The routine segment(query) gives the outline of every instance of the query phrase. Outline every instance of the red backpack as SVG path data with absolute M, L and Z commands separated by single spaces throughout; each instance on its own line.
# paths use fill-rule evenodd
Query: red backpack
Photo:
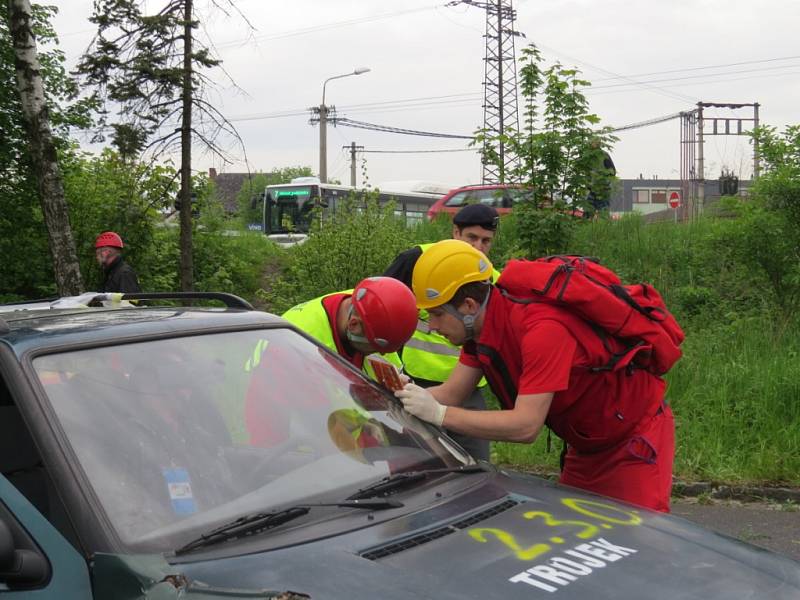
M 681 328 L 665 306 L 661 296 L 653 287 L 646 283 L 624 286 L 616 274 L 592 258 L 576 256 L 551 256 L 534 260 L 512 260 L 508 262 L 496 284 L 502 293 L 512 301 L 521 303 L 544 302 L 565 308 L 588 322 L 600 335 L 607 334 L 622 342 L 626 349 L 622 352 L 614 352 L 606 345 L 612 355 L 608 364 L 595 370 L 615 370 L 631 365 L 643 368 L 657 375 L 665 374 L 681 356 L 680 345 L 685 337 Z

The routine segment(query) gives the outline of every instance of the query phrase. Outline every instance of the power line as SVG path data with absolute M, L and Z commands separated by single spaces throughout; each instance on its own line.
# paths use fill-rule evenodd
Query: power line
M 468 106 L 471 101 L 480 99 L 480 94 L 472 92 L 433 96 L 408 98 L 396 100 L 343 105 L 338 108 L 342 111 L 351 110 L 360 114 L 382 112 L 392 112 L 446 105 Z M 293 116 L 303 116 L 307 114 L 307 110 L 299 108 L 260 114 L 246 115 L 229 118 L 232 122 L 241 121 L 279 118 Z M 689 86 L 698 83 L 716 83 L 726 81 L 737 81 L 781 75 L 790 75 L 795 73 L 763 73 L 761 68 L 753 76 L 728 79 L 707 79 L 713 77 L 722 77 L 740 72 L 707 73 L 702 81 L 690 83 Z M 619 89 L 628 86 L 638 86 L 643 84 L 638 81 L 624 84 L 616 84 L 605 86 L 591 86 L 586 89 L 587 94 L 602 94 L 632 91 L 628 89 Z M 691 71 L 708 67 L 697 67 L 670 71 L 675 72 Z M 765 62 L 789 59 L 795 57 L 785 57 L 752 62 Z M 599 80 L 605 81 L 628 77 L 635 77 L 640 75 L 622 76 Z M 787 65 L 773 68 L 786 68 L 798 65 Z
M 736 71 L 728 71 L 717 73 L 710 73 L 695 75 L 690 75 L 652 80 L 638 82 L 641 83 L 658 83 L 678 81 L 714 77 L 723 77 L 729 75 L 752 73 L 762 73 L 766 70 L 772 70 L 792 68 L 798 68 L 797 64 L 784 65 L 758 69 L 748 69 Z M 627 86 L 632 85 L 629 83 L 618 83 L 599 86 L 591 86 L 595 89 L 603 89 Z
M 690 87 L 695 86 L 701 83 L 708 85 L 714 84 L 748 80 L 781 76 L 789 76 L 799 74 L 800 72 L 796 71 L 788 72 L 759 74 L 743 77 L 739 77 L 727 79 L 718 79 L 699 82 L 691 82 L 675 83 L 670 87 Z M 627 93 L 633 90 L 629 89 L 611 89 L 594 92 L 590 89 L 586 95 L 602 95 L 618 93 Z
M 375 131 L 408 135 L 413 135 L 429 137 L 456 139 L 464 139 L 473 140 L 475 136 L 470 136 L 432 132 L 408 129 L 390 126 L 381 125 L 354 120 L 342 117 L 335 119 L 335 123 L 351 127 Z
M 360 150 L 361 153 L 372 153 L 395 154 L 431 153 L 443 153 L 466 152 L 468 151 L 473 152 L 478 152 L 478 150 L 474 148 L 462 148 L 460 149 L 446 149 L 424 150 Z
M 306 28 L 270 34 L 265 34 L 257 36 L 251 36 L 245 39 L 220 43 L 215 46 L 220 49 L 235 47 L 241 44 L 251 41 L 269 41 L 309 34 L 332 29 L 365 23 L 401 16 L 414 13 L 438 9 L 444 5 L 436 5 L 386 13 L 314 26 Z
M 647 120 L 618 127 L 611 129 L 611 132 L 618 132 L 640 128 L 661 123 L 681 117 L 681 113 L 676 113 Z
M 343 118 L 338 118 L 335 123 L 352 127 L 375 131 L 412 135 L 456 139 L 475 139 L 471 136 L 428 132 L 375 124 Z M 664 116 L 658 117 L 617 127 L 610 130 L 612 132 L 618 132 L 650 126 L 678 118 L 682 115 L 680 112 Z M 459 149 L 455 150 L 442 150 L 442 152 L 462 151 L 466 151 L 471 149 Z M 391 151 L 392 153 L 417 152 L 415 151 Z M 389 153 L 390 151 L 370 151 L 371 152 L 384 152 Z
M 695 103 L 696 99 L 686 95 L 672 92 L 651 84 L 643 83 L 633 80 L 631 77 L 622 75 L 596 66 L 586 62 L 562 53 L 557 50 L 541 45 L 539 46 L 557 55 L 562 56 L 570 61 L 582 64 L 592 69 L 620 79 L 627 79 L 633 84 L 640 85 L 648 88 L 657 93 L 686 102 Z
M 307 110 L 298 110 L 292 111 L 285 111 L 255 115 L 248 115 L 228 118 L 228 121 L 233 122 L 270 119 L 294 116 L 303 116 L 307 115 Z
M 311 34 L 322 31 L 366 23 L 426 11 L 437 10 L 445 6 L 443 3 L 435 5 L 380 14 L 323 24 L 295 30 L 252 36 L 236 40 L 215 44 L 215 49 L 223 49 L 236 47 L 249 42 L 258 41 L 270 41 Z M 97 32 L 88 29 L 59 34 L 59 38 Z
M 792 60 L 800 58 L 800 54 L 796 56 L 779 57 L 749 61 L 743 61 L 731 63 L 694 67 L 689 67 L 678 69 L 635 74 L 628 75 L 628 77 L 643 77 L 655 75 L 659 75 L 691 71 L 704 70 L 715 68 L 723 68 L 753 64 L 757 64 L 769 62 L 774 62 L 786 60 Z M 611 78 L 600 79 L 595 81 L 607 81 L 619 79 L 618 77 L 609 77 Z
M 437 96 L 420 97 L 396 100 L 347 105 L 340 106 L 339 109 L 343 110 L 386 105 L 401 103 L 410 103 L 420 101 L 440 100 L 450 98 L 466 97 L 475 98 L 481 98 L 481 93 L 459 93 L 457 94 L 452 94 Z

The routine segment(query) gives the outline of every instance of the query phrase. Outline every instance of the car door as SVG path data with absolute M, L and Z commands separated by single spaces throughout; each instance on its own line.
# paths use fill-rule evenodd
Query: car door
M 81 600 L 93 598 L 86 560 L 78 552 L 4 476 L 0 475 L 0 597 L 4 600 L 23 600 L 48 599 Z M 23 563 L 27 566 L 20 572 L 19 565 Z

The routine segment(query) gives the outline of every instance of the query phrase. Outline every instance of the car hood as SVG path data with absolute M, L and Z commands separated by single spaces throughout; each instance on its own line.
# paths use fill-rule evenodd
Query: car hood
M 368 514 L 358 528 L 323 540 L 237 556 L 168 566 L 184 580 L 219 590 L 294 592 L 316 598 L 528 598 L 659 599 L 800 598 L 800 563 L 698 527 L 682 519 L 643 510 L 524 475 L 496 473 L 465 492 L 451 497 L 433 492 L 428 507 L 400 516 L 367 526 Z

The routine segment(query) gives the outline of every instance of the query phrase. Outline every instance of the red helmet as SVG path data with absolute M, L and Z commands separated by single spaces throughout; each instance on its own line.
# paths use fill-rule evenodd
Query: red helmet
M 124 246 L 121 237 L 116 233 L 112 231 L 108 231 L 100 234 L 96 239 L 95 244 L 95 248 L 110 247 L 123 248 Z
M 384 353 L 396 351 L 413 335 L 418 319 L 418 312 L 414 295 L 405 284 L 391 277 L 370 277 L 361 281 L 353 290 L 352 299 L 353 306 L 363 324 L 365 336 L 372 346 Z

